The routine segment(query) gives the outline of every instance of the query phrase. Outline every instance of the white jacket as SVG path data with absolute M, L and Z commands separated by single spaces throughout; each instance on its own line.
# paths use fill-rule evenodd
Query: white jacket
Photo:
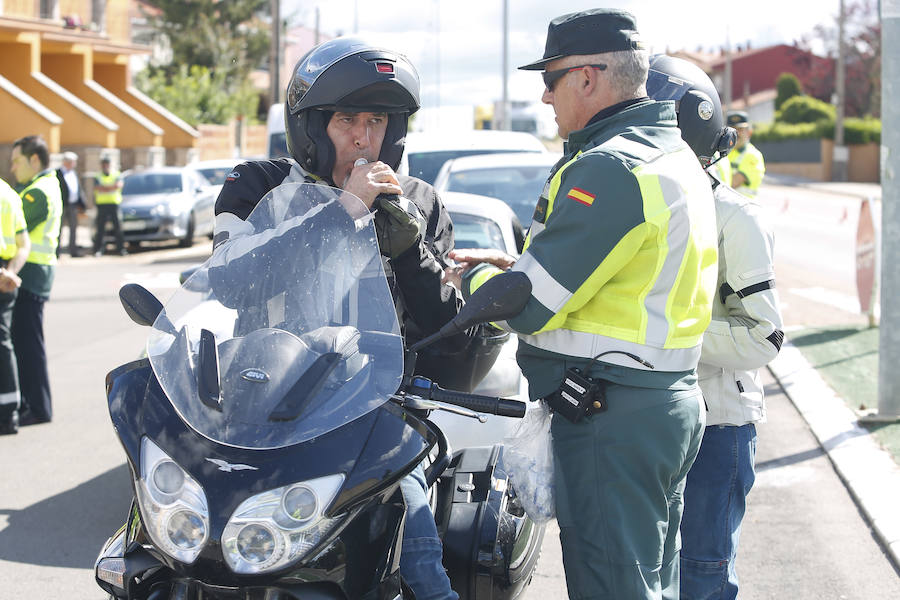
M 751 199 L 720 183 L 714 190 L 717 218 L 719 259 L 718 266 L 717 297 L 713 303 L 712 320 L 704 335 L 698 373 L 699 383 L 708 407 L 707 425 L 740 425 L 765 421 L 765 408 L 762 385 L 758 370 L 774 359 L 780 349 L 784 336 L 774 277 L 773 233 L 762 223 L 759 206 Z

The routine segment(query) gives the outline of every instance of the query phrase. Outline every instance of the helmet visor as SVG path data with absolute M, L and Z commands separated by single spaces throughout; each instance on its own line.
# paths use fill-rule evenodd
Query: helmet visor
M 695 86 L 693 83 L 664 73 L 651 68 L 648 73 L 648 77 L 646 86 L 647 90 L 647 95 L 654 100 L 659 101 L 663 101 L 672 100 L 676 102 L 676 110 L 684 95 Z

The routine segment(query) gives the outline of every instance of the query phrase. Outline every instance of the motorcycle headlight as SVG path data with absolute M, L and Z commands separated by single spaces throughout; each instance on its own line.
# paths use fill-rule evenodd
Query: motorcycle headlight
M 195 560 L 208 539 L 209 519 L 207 499 L 201 486 L 170 457 L 148 438 L 144 436 L 142 440 L 141 461 L 141 474 L 136 486 L 141 515 L 151 538 L 158 548 L 179 561 L 189 564 Z
M 344 474 L 336 474 L 270 490 L 256 495 L 241 503 L 230 518 L 222 534 L 222 547 L 225 560 L 233 572 L 241 574 L 256 574 L 280 569 L 301 558 L 319 543 L 340 521 L 340 517 L 328 519 L 323 515 L 324 511 L 332 502 L 344 481 Z

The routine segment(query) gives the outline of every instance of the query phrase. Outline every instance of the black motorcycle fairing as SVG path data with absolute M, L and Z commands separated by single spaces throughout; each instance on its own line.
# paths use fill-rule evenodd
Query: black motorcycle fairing
M 210 518 L 210 535 L 205 547 L 193 565 L 184 565 L 151 546 L 145 532 L 134 533 L 133 522 L 140 519 L 135 508 L 129 524 L 130 540 L 146 543 L 148 550 L 177 575 L 229 586 L 241 586 L 263 577 L 280 579 L 324 580 L 341 565 L 328 557 L 347 557 L 358 549 L 357 556 L 371 559 L 372 548 L 382 548 L 375 556 L 385 557 L 399 540 L 398 530 L 383 540 L 373 534 L 363 539 L 351 533 L 362 531 L 352 527 L 355 522 L 378 523 L 399 528 L 404 513 L 398 487 L 400 479 L 417 465 L 436 442 L 434 435 L 424 423 L 394 404 L 390 403 L 319 438 L 281 449 L 252 450 L 221 445 L 202 436 L 185 424 L 177 415 L 160 387 L 146 361 L 138 361 L 127 368 L 110 373 L 109 390 L 110 415 L 127 455 L 133 474 L 140 475 L 141 431 L 148 436 L 201 484 L 208 499 Z M 301 562 L 301 566 L 259 576 L 241 576 L 233 574 L 221 559 L 220 539 L 225 525 L 237 506 L 247 498 L 259 492 L 337 472 L 344 472 L 347 478 L 328 514 L 347 513 L 349 532 L 338 529 L 313 552 L 315 560 Z M 374 566 L 358 567 L 357 581 L 364 580 L 370 589 L 390 574 L 388 563 L 383 561 Z M 395 513 L 366 515 L 366 511 L 389 505 L 394 502 Z M 215 459 L 236 469 L 226 472 Z M 251 468 L 236 470 L 238 464 Z
M 514 600 L 523 592 L 529 581 L 539 555 L 544 529 L 529 520 L 516 499 L 503 463 L 503 446 L 469 448 L 454 455 L 450 468 L 445 471 L 439 485 L 437 514 L 444 546 L 444 561 L 453 588 L 462 600 Z

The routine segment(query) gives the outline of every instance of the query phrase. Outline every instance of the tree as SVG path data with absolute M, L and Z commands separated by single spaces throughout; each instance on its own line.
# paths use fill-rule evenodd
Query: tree
M 776 84 L 777 95 L 775 101 L 775 107 L 776 111 L 780 110 L 787 100 L 795 96 L 799 96 L 803 95 L 803 89 L 797 76 L 791 73 L 782 73 L 778 78 Z
M 206 105 L 220 107 L 215 109 L 197 109 L 208 118 L 217 118 L 216 122 L 226 122 L 237 115 L 255 115 L 258 99 L 253 99 L 249 77 L 251 72 L 266 60 L 270 45 L 269 24 L 259 17 L 269 6 L 268 0 L 153 0 L 150 4 L 161 11 L 157 16 L 148 16 L 149 23 L 167 40 L 172 52 L 171 63 L 148 66 L 148 72 L 138 79 L 138 86 L 148 85 L 141 90 L 171 110 L 164 100 L 181 104 L 176 97 L 161 98 L 153 95 L 166 88 L 187 90 L 191 86 L 184 80 L 185 74 L 193 74 L 193 67 L 202 67 L 207 70 L 205 74 L 219 86 L 217 93 L 224 97 Z M 181 107 L 182 111 L 197 112 Z
M 846 70 L 845 89 L 852 92 L 845 95 L 845 114 L 851 117 L 880 116 L 881 86 L 881 27 L 878 17 L 878 7 L 875 0 L 857 0 L 845 7 L 845 62 Z M 803 87 L 811 96 L 830 102 L 835 91 L 835 73 L 838 51 L 838 25 L 836 17 L 834 24 L 817 26 L 811 38 L 804 39 L 802 45 L 809 51 L 816 41 L 825 47 L 831 60 L 828 64 L 808 64 L 807 75 L 801 79 Z

